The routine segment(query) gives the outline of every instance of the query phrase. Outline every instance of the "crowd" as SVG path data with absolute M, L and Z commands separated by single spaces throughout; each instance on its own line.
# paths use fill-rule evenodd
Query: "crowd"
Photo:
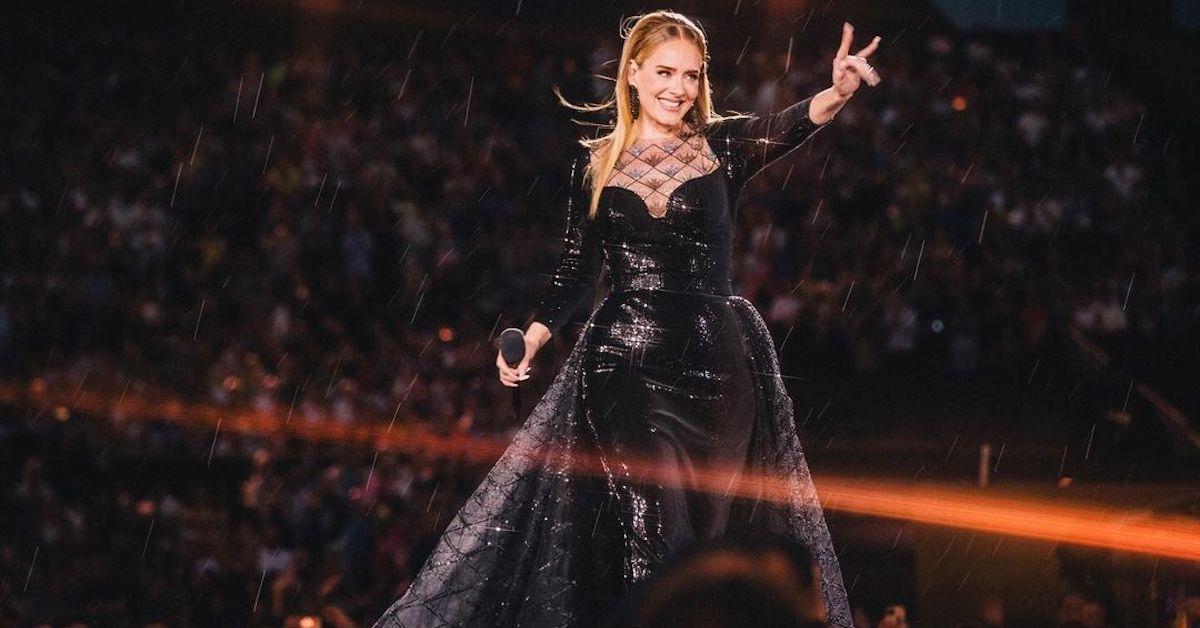
M 553 100 L 553 85 L 581 102 L 602 99 L 618 43 L 606 34 L 578 48 L 528 39 L 515 27 L 487 37 L 399 28 L 401 45 L 370 40 L 284 51 L 248 51 L 226 43 L 171 64 L 172 42 L 145 35 L 115 42 L 101 35 L 44 50 L 8 87 L 15 97 L 0 180 L 0 375 L 13 382 L 34 378 L 115 390 L 166 389 L 193 403 L 345 422 L 387 421 L 467 434 L 511 430 L 507 395 L 494 379 L 492 339 L 502 327 L 523 324 L 560 251 L 566 155 L 582 131 Z M 855 98 L 814 141 L 752 182 L 740 204 L 735 290 L 752 299 L 777 335 L 786 371 L 803 375 L 893 373 L 919 366 L 954 373 L 1023 372 L 1067 324 L 1099 337 L 1185 338 L 1197 315 L 1196 222 L 1175 148 L 1146 118 L 1146 106 L 1054 37 L 1034 38 L 1024 50 L 978 38 L 914 33 L 879 53 L 883 87 Z M 213 437 L 168 426 L 35 415 L 9 409 L 3 422 L 5 516 L 0 547 L 0 622 L 101 617 L 96 625 L 278 625 L 311 613 L 334 625 L 361 624 L 398 596 L 481 469 L 302 443 Z M 715 47 L 713 74 L 719 110 L 770 112 L 827 85 L 829 47 L 771 50 Z M 137 467 L 139 457 L 160 461 L 162 469 Z

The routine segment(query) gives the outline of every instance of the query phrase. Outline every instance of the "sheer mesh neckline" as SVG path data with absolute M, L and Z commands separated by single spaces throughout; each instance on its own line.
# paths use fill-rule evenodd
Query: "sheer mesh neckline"
M 666 215 L 668 203 L 673 192 L 686 181 L 709 174 L 719 167 L 717 156 L 702 134 L 694 134 L 687 136 L 637 140 L 620 154 L 605 187 L 618 187 L 630 190 L 642 199 L 649 214 L 656 219 Z

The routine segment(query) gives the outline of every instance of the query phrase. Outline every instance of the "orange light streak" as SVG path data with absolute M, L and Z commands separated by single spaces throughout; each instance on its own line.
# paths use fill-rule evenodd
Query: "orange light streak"
M 1180 517 L 1167 517 L 1149 512 L 1060 504 L 1045 499 L 1004 497 L 986 494 L 986 489 L 949 488 L 911 482 L 884 481 L 822 476 L 818 483 L 823 509 L 912 522 L 1200 562 L 1200 522 Z M 288 422 L 269 414 L 186 404 L 173 398 L 123 394 L 119 396 L 65 385 L 61 390 L 76 389 L 72 394 L 54 394 L 42 379 L 27 385 L 0 384 L 0 403 L 42 408 L 61 419 L 69 417 L 68 408 L 99 417 L 121 416 L 124 420 L 161 421 L 211 431 L 221 421 L 221 433 L 339 443 L 432 458 L 453 458 L 481 464 L 492 464 L 510 445 L 505 439 L 457 434 L 442 435 L 425 428 L 402 424 L 391 430 L 386 421 L 353 425 L 327 420 L 294 419 Z M 708 468 L 693 477 L 690 486 L 702 490 L 785 503 L 793 498 L 785 478 L 755 475 L 732 468 Z M 681 479 L 662 473 L 651 461 L 621 460 L 634 478 L 649 482 L 678 485 Z M 603 475 L 603 459 L 573 452 L 573 472 L 580 475 Z

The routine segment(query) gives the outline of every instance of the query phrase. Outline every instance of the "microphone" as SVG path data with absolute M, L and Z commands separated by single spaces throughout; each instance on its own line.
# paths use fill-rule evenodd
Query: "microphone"
M 524 334 L 522 330 L 513 326 L 502 331 L 499 338 L 500 351 L 504 360 L 511 367 L 515 368 L 524 357 L 525 351 Z
M 513 326 L 502 331 L 499 338 L 499 343 L 501 355 L 504 360 L 511 368 L 515 368 L 525 358 L 525 349 L 524 334 L 522 330 Z M 519 420 L 522 410 L 522 401 L 519 384 L 512 389 L 513 399 L 513 407 L 515 415 Z

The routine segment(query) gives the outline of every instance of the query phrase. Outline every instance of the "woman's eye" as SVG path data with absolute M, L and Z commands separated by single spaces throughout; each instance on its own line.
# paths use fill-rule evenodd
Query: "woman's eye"
M 668 77 L 670 74 L 670 72 L 665 70 L 661 70 L 657 73 L 661 76 Z

